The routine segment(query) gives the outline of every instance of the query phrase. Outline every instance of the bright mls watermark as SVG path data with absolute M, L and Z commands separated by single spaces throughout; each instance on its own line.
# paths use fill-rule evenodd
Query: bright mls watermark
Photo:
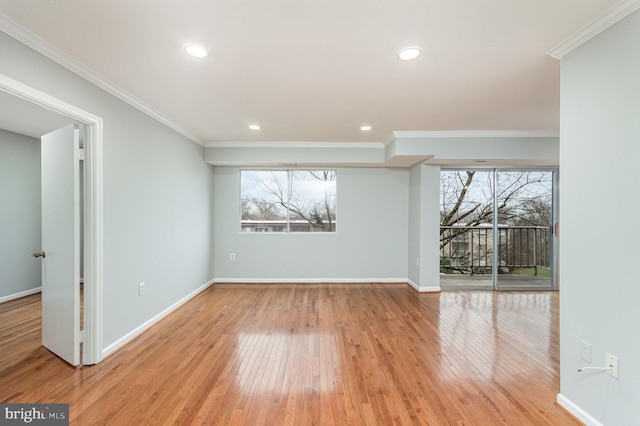
M 0 425 L 22 425 L 27 424 L 31 425 L 52 426 L 69 426 L 69 404 L 0 404 Z

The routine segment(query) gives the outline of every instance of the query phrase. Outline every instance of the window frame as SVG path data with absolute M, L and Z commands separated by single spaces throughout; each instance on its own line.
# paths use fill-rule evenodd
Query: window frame
M 338 170 L 335 168 L 298 168 L 276 167 L 260 167 L 252 168 L 248 167 L 239 169 L 239 209 L 238 213 L 240 223 L 238 232 L 242 234 L 263 234 L 270 235 L 297 234 L 332 235 L 337 234 L 338 200 Z M 243 219 L 243 172 L 286 172 L 289 177 L 291 173 L 308 172 L 331 172 L 333 175 L 333 200 L 332 207 L 329 213 L 333 215 L 329 222 L 330 230 L 315 230 L 313 223 L 307 220 L 290 217 L 291 211 L 287 210 L 287 217 L 283 219 L 275 219 L 253 220 L 253 223 L 248 223 L 253 219 Z M 274 221 L 278 220 L 285 223 L 277 223 L 273 227 L 282 227 L 282 231 L 273 231 L 268 224 L 269 220 Z M 255 232 L 254 228 L 264 227 L 268 228 L 261 232 Z M 309 228 L 304 230 L 300 230 L 301 227 Z

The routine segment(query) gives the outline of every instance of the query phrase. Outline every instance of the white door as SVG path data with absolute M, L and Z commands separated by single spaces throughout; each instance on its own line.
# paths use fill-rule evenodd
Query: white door
M 42 171 L 42 249 L 44 253 L 42 260 L 42 345 L 72 365 L 80 365 L 80 290 L 79 286 L 80 262 L 80 167 L 79 130 L 76 125 L 70 125 L 41 137 Z

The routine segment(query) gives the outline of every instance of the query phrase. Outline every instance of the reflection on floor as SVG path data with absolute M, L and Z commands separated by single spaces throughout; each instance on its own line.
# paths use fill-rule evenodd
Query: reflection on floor
M 73 368 L 40 345 L 40 296 L 36 295 L 0 305 L 0 403 L 69 402 L 70 425 L 102 424 L 107 425 L 326 425 L 576 425 L 581 424 L 555 403 L 559 385 L 558 292 L 460 292 L 418 293 L 404 284 L 217 284 L 204 291 L 98 365 Z

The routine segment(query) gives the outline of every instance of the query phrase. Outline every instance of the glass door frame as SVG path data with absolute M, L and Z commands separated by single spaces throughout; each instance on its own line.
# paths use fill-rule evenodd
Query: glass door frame
M 466 286 L 444 287 L 443 290 L 471 290 L 516 291 L 520 290 L 527 291 L 539 291 L 558 290 L 558 265 L 559 261 L 558 254 L 558 233 L 559 177 L 559 169 L 556 167 L 513 167 L 471 167 L 467 168 L 463 167 L 451 167 L 441 168 L 441 173 L 444 171 L 472 171 L 491 172 L 492 176 L 492 186 L 491 190 L 493 195 L 492 236 L 492 266 L 491 270 L 492 282 L 491 286 Z M 499 270 L 499 261 L 500 257 L 499 248 L 499 228 L 498 205 L 499 201 L 497 196 L 498 174 L 502 172 L 527 172 L 525 171 L 538 172 L 552 172 L 551 207 L 550 252 L 550 287 L 524 287 L 517 289 L 500 287 L 498 282 Z

